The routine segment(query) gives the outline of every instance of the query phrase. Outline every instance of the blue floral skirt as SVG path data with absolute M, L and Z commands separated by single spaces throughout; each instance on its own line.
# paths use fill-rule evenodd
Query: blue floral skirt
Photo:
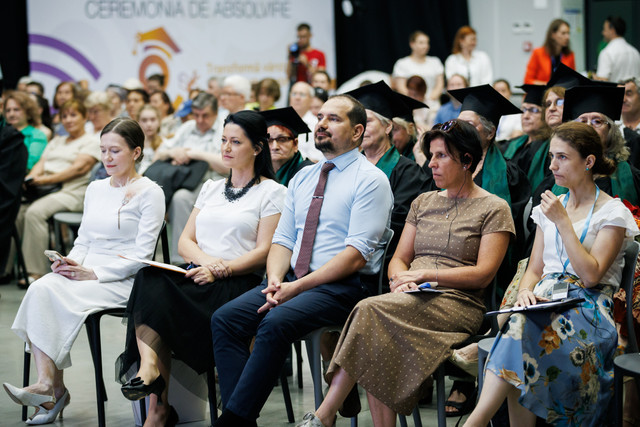
M 559 273 L 553 273 L 544 276 L 534 289 L 535 295 L 550 299 L 554 283 L 561 281 L 569 283 L 569 297 L 582 297 L 586 301 L 563 312 L 541 312 L 524 314 L 513 314 L 497 338 L 487 360 L 486 368 L 522 391 L 518 402 L 526 408 L 551 424 L 563 426 L 595 426 L 606 424 L 609 402 L 613 395 L 613 360 L 617 345 L 617 334 L 612 313 L 613 303 L 611 298 L 614 288 L 607 285 L 586 289 L 578 277 Z

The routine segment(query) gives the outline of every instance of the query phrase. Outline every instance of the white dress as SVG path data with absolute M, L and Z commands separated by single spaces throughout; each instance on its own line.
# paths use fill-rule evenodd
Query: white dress
M 420 63 L 416 62 L 409 56 L 397 60 L 394 65 L 392 75 L 394 77 L 404 78 L 408 79 L 414 75 L 418 75 L 424 79 L 427 85 L 427 94 L 429 94 L 436 85 L 438 76 L 443 75 L 444 71 L 444 66 L 438 57 L 426 56 L 425 61 Z
M 54 273 L 49 273 L 29 286 L 11 329 L 26 342 L 28 351 L 33 343 L 52 359 L 59 370 L 71 367 L 70 350 L 87 316 L 98 311 L 109 308 L 126 307 L 135 274 L 144 265 L 123 259 L 119 254 L 148 259 L 152 257 L 165 212 L 164 194 L 158 185 L 147 178 L 142 178 L 127 187 L 112 187 L 109 178 L 92 182 L 87 190 L 84 202 L 84 213 L 78 236 L 68 257 L 93 270 L 98 280 L 75 281 Z

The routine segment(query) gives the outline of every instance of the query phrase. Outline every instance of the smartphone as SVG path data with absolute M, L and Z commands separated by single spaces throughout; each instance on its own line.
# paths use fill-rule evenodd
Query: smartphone
M 51 262 L 56 262 L 54 261 L 58 260 L 62 263 L 66 263 L 65 262 L 62 255 L 58 252 L 54 250 L 45 250 L 44 252 L 45 256 L 47 256 Z

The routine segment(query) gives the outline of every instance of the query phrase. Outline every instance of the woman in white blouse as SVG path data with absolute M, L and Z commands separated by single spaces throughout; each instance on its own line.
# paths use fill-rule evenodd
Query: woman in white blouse
M 430 39 L 423 31 L 415 31 L 410 35 L 409 42 L 411 50 L 411 55 L 400 59 L 395 63 L 392 74 L 394 89 L 403 94 L 407 94 L 406 80 L 414 75 L 418 75 L 424 79 L 427 85 L 427 99 L 422 101 L 427 102 L 430 106 L 434 103 L 439 105 L 439 100 L 444 88 L 444 68 L 442 63 L 439 58 L 427 55 L 430 48 Z
M 134 378 L 123 384 L 122 391 L 126 399 L 135 400 L 151 395 L 146 425 L 175 425 L 179 416 L 167 403 L 168 387 L 172 354 L 199 373 L 205 372 L 214 365 L 210 327 L 211 314 L 218 308 L 261 282 L 271 241 L 283 206 L 286 189 L 275 181 L 271 163 L 266 122 L 258 112 L 245 110 L 231 115 L 225 120 L 221 149 L 222 163 L 231 170 L 230 178 L 216 181 L 209 180 L 203 186 L 179 242 L 179 253 L 189 263 L 186 274 L 167 271 L 152 267 L 141 270 L 137 275 L 128 307 L 128 332 L 125 352 L 119 357 L 120 379 L 125 381 L 130 368 L 138 361 L 139 368 Z
M 21 390 L 5 382 L 4 389 L 17 404 L 37 407 L 36 413 L 27 420 L 27 424 L 44 424 L 53 422 L 69 403 L 70 397 L 63 380 L 63 370 L 71 366 L 70 349 L 88 315 L 107 308 L 126 307 L 134 276 L 142 264 L 119 257 L 120 254 L 148 260 L 152 257 L 165 212 L 164 195 L 159 186 L 136 172 L 135 165 L 141 159 L 144 135 L 138 124 L 130 119 L 118 118 L 108 124 L 102 131 L 100 144 L 101 158 L 110 178 L 92 182 L 87 189 L 82 222 L 73 248 L 67 256 L 55 260 L 51 266 L 53 272 L 32 283 L 24 297 L 11 329 L 26 342 L 26 347 L 34 356 L 38 373 L 38 382 Z
M 463 26 L 456 33 L 453 44 L 452 53 L 445 61 L 445 72 L 447 79 L 456 74 L 464 76 L 469 83 L 470 87 L 486 84 L 491 84 L 493 80 L 492 66 L 489 56 L 484 52 L 475 50 L 477 43 L 477 38 L 476 31 L 472 28 L 468 26 Z

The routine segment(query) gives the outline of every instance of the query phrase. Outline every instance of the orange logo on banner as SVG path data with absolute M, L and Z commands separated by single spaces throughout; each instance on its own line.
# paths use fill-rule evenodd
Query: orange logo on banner
M 169 68 L 166 59 L 172 58 L 172 53 L 179 53 L 181 50 L 164 29 L 162 26 L 144 33 L 137 33 L 136 38 L 136 46 L 142 43 L 144 52 L 149 54 L 141 61 L 139 72 L 139 80 L 143 82 L 146 80 L 146 72 L 147 68 L 154 64 L 161 68 L 162 72 L 165 76 L 165 85 L 169 83 L 170 77 Z M 164 53 L 165 58 L 155 53 Z M 133 55 L 138 54 L 134 47 Z M 158 44 L 157 42 L 163 43 Z

